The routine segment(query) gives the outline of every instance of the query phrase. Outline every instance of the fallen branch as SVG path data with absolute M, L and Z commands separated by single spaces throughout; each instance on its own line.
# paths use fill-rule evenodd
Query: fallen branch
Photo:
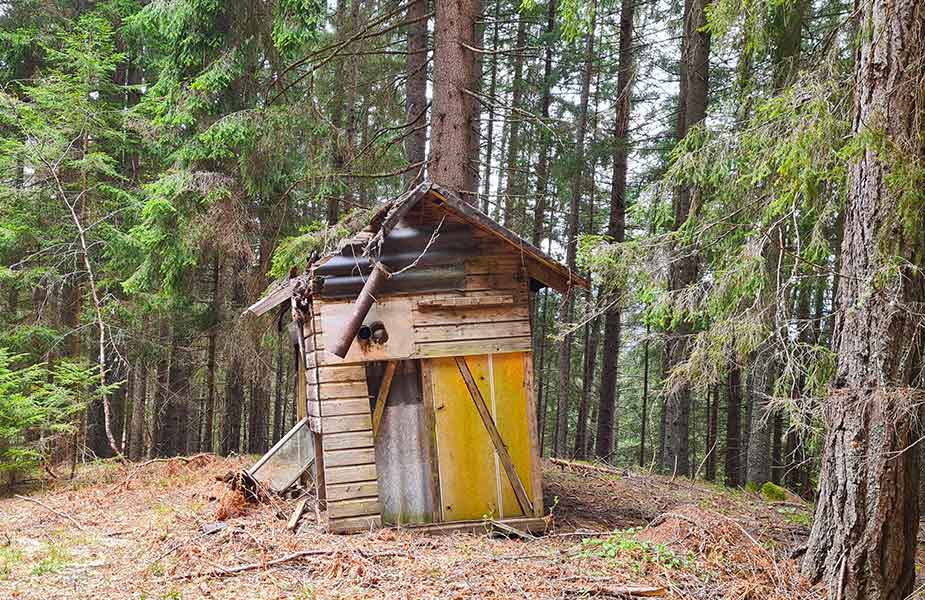
M 560 459 L 552 458 L 549 461 L 561 467 L 563 467 L 590 470 L 614 475 L 618 475 L 622 472 L 615 468 L 577 462 Z
M 337 549 L 330 550 L 307 550 L 294 552 L 281 557 L 263 562 L 245 564 L 233 567 L 219 567 L 213 570 L 200 573 L 192 573 L 175 576 L 171 579 L 180 580 L 186 580 L 201 577 L 220 577 L 233 575 L 243 572 L 266 568 L 312 556 L 327 556 L 344 551 Z M 390 556 L 399 556 L 408 557 L 408 553 L 396 552 L 368 553 L 360 551 L 357 553 L 366 558 L 376 558 Z
M 14 494 L 15 497 L 26 501 L 34 503 L 59 516 L 60 517 L 65 518 L 72 522 L 81 532 L 86 532 L 86 529 L 73 517 L 67 514 L 57 510 L 38 500 L 17 494 Z

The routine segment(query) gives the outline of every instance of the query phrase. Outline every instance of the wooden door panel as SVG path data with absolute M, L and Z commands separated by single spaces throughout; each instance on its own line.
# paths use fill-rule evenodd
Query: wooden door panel
M 430 359 L 433 392 L 442 515 L 444 521 L 479 519 L 486 515 L 499 516 L 497 485 L 497 467 L 491 440 L 471 399 L 453 358 Z M 489 360 L 487 355 L 466 357 L 480 391 L 486 398 L 490 397 Z

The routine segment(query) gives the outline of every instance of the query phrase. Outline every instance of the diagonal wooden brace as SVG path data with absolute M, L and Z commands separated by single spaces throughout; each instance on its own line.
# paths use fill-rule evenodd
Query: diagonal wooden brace
M 464 357 L 456 357 L 455 361 L 483 423 L 493 443 L 496 452 L 503 466 L 508 479 L 512 487 L 519 505 L 525 515 L 533 515 L 533 507 L 525 488 L 513 464 L 512 459 L 478 388 Z

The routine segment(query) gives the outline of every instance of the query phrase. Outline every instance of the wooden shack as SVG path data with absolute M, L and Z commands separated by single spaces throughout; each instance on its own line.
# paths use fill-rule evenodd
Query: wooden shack
M 571 286 L 588 287 L 588 282 L 444 188 L 427 182 L 377 212 L 368 226 L 345 241 L 338 250 L 313 261 L 305 271 L 250 308 L 258 315 L 290 299 L 301 372 L 297 408 L 314 434 L 314 476 L 320 507 L 329 532 L 353 532 L 387 525 L 465 527 L 488 519 L 529 530 L 542 528 L 544 511 L 533 381 L 532 346 L 532 295 L 545 285 L 564 292 Z

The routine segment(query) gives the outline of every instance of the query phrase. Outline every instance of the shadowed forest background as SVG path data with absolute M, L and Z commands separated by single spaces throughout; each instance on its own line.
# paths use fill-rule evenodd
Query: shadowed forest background
M 842 480 L 823 477 L 827 424 L 864 443 L 864 450 L 839 465 L 896 492 L 906 510 L 880 515 L 907 533 L 917 519 L 918 459 L 915 447 L 922 394 L 925 167 L 923 157 L 925 10 L 912 0 L 523 0 L 424 0 L 108 1 L 22 0 L 0 2 L 0 479 L 13 485 L 41 465 L 51 477 L 66 477 L 75 464 L 121 454 L 132 460 L 199 453 L 263 453 L 294 424 L 295 367 L 285 326 L 290 314 L 257 319 L 242 313 L 271 286 L 334 246 L 381 201 L 397 197 L 426 176 L 450 186 L 487 214 L 594 282 L 591 293 L 540 291 L 534 302 L 534 354 L 541 447 L 545 456 L 594 460 L 757 489 L 772 481 L 811 501 L 842 489 Z M 834 581 L 853 543 L 824 539 L 826 530 L 841 531 L 838 508 L 821 507 L 804 572 Z M 849 554 L 862 582 L 844 597 L 903 597 L 875 594 L 864 558 Z M 908 587 L 909 557 L 897 561 L 897 587 Z M 457 51 L 441 64 L 436 51 L 442 38 Z M 474 22 L 470 41 L 447 28 Z M 857 493 L 874 507 L 884 500 L 869 489 Z M 880 176 L 863 171 L 876 162 Z

